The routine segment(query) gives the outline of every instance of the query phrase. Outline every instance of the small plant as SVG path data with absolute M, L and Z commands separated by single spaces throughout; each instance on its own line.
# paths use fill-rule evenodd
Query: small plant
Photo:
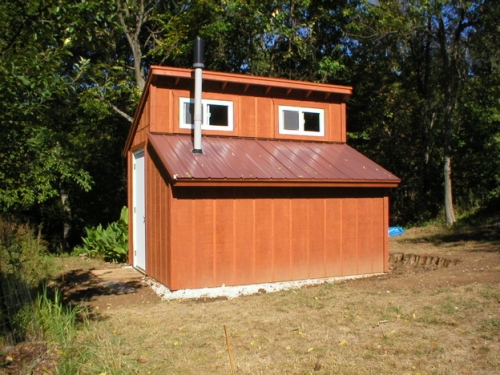
M 84 311 L 78 307 L 63 306 L 61 294 L 59 290 L 55 290 L 52 297 L 49 290 L 45 286 L 41 292 L 35 299 L 32 305 L 26 305 L 20 312 L 16 318 L 21 326 L 25 328 L 27 337 L 33 340 L 43 340 L 58 345 L 63 348 L 70 345 L 76 332 L 77 317 Z M 40 333 L 43 337 L 37 337 Z
M 119 220 L 110 224 L 104 229 L 101 224 L 94 228 L 85 228 L 86 233 L 86 237 L 82 238 L 83 245 L 75 248 L 74 254 L 87 254 L 90 258 L 100 257 L 106 261 L 117 262 L 119 263 L 127 261 L 128 251 L 128 208 L 123 206 Z
M 42 341 L 48 344 L 45 354 L 53 352 L 57 355 L 57 361 L 53 363 L 57 368 L 57 374 L 73 374 L 77 373 L 80 357 L 79 352 L 75 346 L 74 341 L 80 325 L 79 322 L 81 317 L 85 315 L 85 310 L 78 306 L 64 306 L 61 294 L 59 290 L 52 291 L 43 286 L 42 292 L 34 299 L 33 303 L 26 305 L 20 310 L 15 319 L 15 323 L 24 329 L 26 339 L 31 342 L 38 342 Z M 26 366 L 31 370 L 44 354 L 40 352 L 39 357 L 32 362 L 22 363 L 22 366 Z M 51 355 L 48 355 L 48 364 L 52 362 Z M 32 373 L 30 370 L 22 373 Z

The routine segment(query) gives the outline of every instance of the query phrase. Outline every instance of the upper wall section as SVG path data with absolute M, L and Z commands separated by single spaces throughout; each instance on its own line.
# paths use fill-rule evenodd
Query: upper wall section
M 202 130 L 204 134 L 224 136 L 335 142 L 346 142 L 346 101 L 352 93 L 351 87 L 228 73 L 215 72 L 203 70 L 203 100 L 210 104 L 219 104 L 230 105 L 230 127 L 214 127 Z M 183 123 L 184 113 L 190 99 L 194 97 L 194 70 L 168 67 L 153 66 L 130 132 L 125 151 L 143 142 L 143 132 L 154 132 L 188 134 L 193 131 Z

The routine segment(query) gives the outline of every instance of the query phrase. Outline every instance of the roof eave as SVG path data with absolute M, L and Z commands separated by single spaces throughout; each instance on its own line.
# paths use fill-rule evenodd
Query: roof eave
M 181 179 L 175 178 L 171 180 L 173 185 L 179 187 L 185 187 L 189 186 L 196 187 L 224 186 L 231 187 L 244 187 L 244 186 L 259 187 L 343 187 L 383 188 L 396 188 L 400 185 L 400 180 L 394 181 L 366 180 L 337 180 L 333 181 L 323 180 L 287 180 L 265 179 L 194 179 Z
M 282 88 L 286 88 L 290 90 L 298 90 L 322 92 L 328 96 L 332 94 L 340 95 L 345 102 L 352 94 L 352 86 L 338 85 L 295 80 L 291 80 L 280 78 L 256 76 L 245 74 L 232 73 L 204 70 L 203 77 L 204 81 L 215 81 L 229 83 L 231 82 L 249 86 L 258 86 Z M 158 77 L 171 77 L 193 79 L 193 70 L 186 68 L 178 68 L 159 66 L 151 66 L 151 75 Z

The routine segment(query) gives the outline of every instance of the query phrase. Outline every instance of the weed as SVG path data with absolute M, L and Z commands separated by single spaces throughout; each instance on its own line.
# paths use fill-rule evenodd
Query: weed
M 17 318 L 21 326 L 25 327 L 28 336 L 37 339 L 41 339 L 58 345 L 62 348 L 67 348 L 72 341 L 77 330 L 76 326 L 78 318 L 84 314 L 84 310 L 78 307 L 64 306 L 61 299 L 61 293 L 56 289 L 51 296 L 49 290 L 44 287 L 42 293 L 35 298 L 33 305 L 27 306 L 20 311 Z M 42 338 L 36 337 L 38 331 L 35 327 L 41 330 Z
M 448 297 L 445 301 L 440 302 L 438 308 L 439 306 L 440 315 L 444 314 L 449 315 L 453 315 L 457 313 L 458 309 L 457 303 Z
M 486 288 L 482 289 L 481 292 L 480 292 L 483 298 L 490 300 L 490 299 L 500 303 L 500 291 L 496 289 L 494 289 L 491 285 L 487 285 Z
M 493 340 L 494 337 L 498 337 L 500 333 L 500 319 L 491 317 L 481 322 L 480 328 L 483 333 L 482 338 L 489 340 Z

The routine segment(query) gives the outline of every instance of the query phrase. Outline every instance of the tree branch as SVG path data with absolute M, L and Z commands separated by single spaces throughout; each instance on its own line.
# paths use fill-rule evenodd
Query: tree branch
M 131 123 L 133 123 L 133 117 L 132 117 L 126 113 L 121 110 L 117 107 L 111 103 L 108 102 L 107 104 L 118 114 L 124 118 Z

